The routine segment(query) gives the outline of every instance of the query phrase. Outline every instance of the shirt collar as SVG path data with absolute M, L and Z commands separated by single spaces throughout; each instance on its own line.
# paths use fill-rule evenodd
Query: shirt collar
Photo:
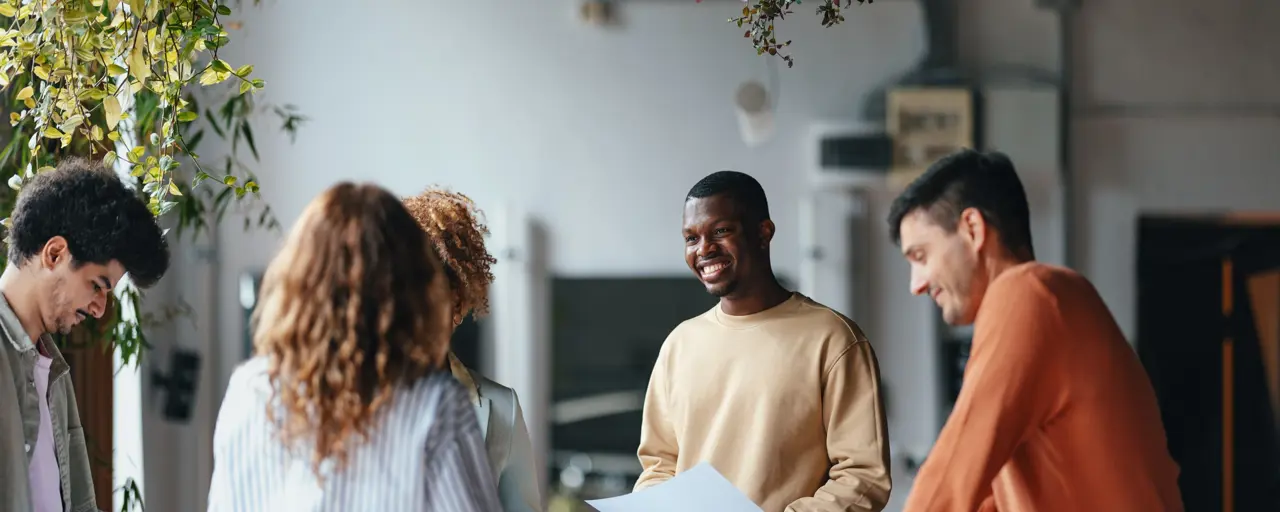
M 44 334 L 37 340 L 32 341 L 22 326 L 20 321 L 6 298 L 0 292 L 0 330 L 3 330 L 3 336 L 16 351 L 21 352 L 33 351 L 37 349 L 36 343 L 40 343 L 44 350 L 53 362 L 51 366 L 51 379 L 56 378 L 69 370 L 69 366 L 50 335 Z
M 20 321 L 7 300 L 1 292 L 0 295 L 0 326 L 3 330 L 7 341 L 13 346 L 15 350 L 22 352 L 35 348 L 34 344 L 27 334 Z
M 470 372 L 455 355 L 451 350 L 447 355 L 452 374 L 467 390 L 471 401 L 476 405 L 480 404 L 479 388 Z

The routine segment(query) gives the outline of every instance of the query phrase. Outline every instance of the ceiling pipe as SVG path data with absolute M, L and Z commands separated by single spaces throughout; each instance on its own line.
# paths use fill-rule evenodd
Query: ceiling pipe
M 973 81 L 958 68 L 958 0 L 918 0 L 921 6 L 926 47 L 924 55 L 912 69 L 876 87 L 865 98 L 860 112 L 863 120 L 881 122 L 886 118 L 887 90 L 902 86 L 971 86 Z

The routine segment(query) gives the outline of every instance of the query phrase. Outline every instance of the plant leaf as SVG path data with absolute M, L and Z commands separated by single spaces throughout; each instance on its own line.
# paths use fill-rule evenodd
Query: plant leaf
M 121 107 L 118 99 L 114 96 L 109 96 L 103 99 L 103 107 L 107 125 L 109 130 L 115 130 L 121 119 Z
M 241 123 L 241 130 L 247 144 L 255 160 L 259 160 L 259 154 L 257 150 L 254 138 L 248 121 L 246 121 Z

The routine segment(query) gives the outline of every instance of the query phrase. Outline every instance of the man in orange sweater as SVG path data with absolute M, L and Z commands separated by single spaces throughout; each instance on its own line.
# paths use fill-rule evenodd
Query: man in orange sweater
M 634 488 L 640 491 L 706 461 L 766 512 L 866 512 L 882 510 L 890 493 L 888 441 L 876 357 L 869 342 L 854 322 L 798 293 L 783 289 L 772 272 L 768 250 L 774 231 L 763 189 L 757 181 L 744 173 L 721 171 L 705 177 L 686 195 L 683 228 L 686 263 L 710 293 L 720 298 L 716 307 L 677 326 L 663 344 L 647 390 L 638 456 L 644 469 Z
M 1183 508 L 1177 484 L 1178 467 L 1169 454 L 1154 391 L 1139 361 L 1093 286 L 1076 272 L 1034 261 L 1027 198 L 1011 161 L 1003 154 L 966 150 L 939 160 L 899 196 L 890 209 L 889 228 L 911 267 L 911 292 L 928 295 L 940 306 L 947 324 L 975 326 L 972 348 L 958 402 L 918 475 L 904 509 L 909 512 L 996 510 L 1003 512 L 1149 511 L 1180 512 Z

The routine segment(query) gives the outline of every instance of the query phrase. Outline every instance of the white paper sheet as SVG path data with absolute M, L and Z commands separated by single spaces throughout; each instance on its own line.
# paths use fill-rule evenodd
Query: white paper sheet
M 663 483 L 637 492 L 612 498 L 586 501 L 588 505 L 600 512 L 705 512 L 709 511 L 724 512 L 762 512 L 761 508 L 752 502 L 708 463 L 703 462 Z

